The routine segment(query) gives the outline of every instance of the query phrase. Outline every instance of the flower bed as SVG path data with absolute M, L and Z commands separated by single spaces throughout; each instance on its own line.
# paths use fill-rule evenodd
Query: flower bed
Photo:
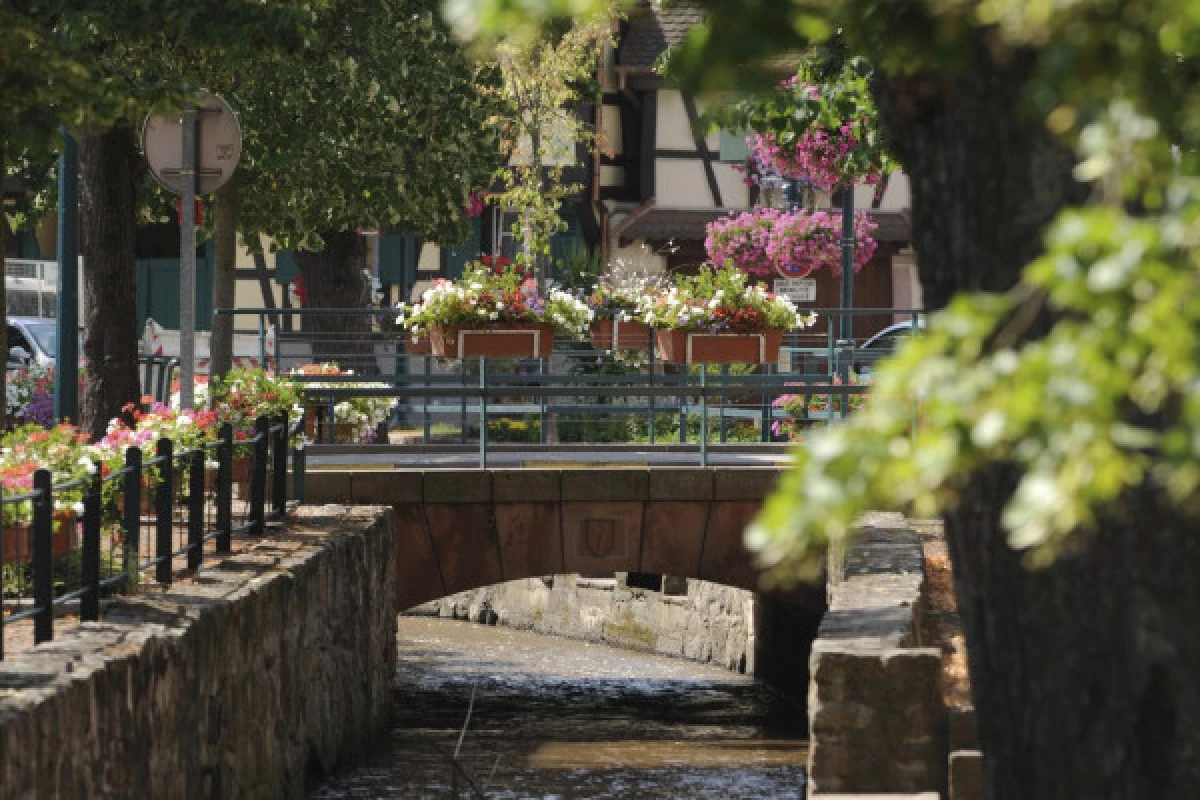
M 419 341 L 422 335 L 429 335 L 433 356 L 454 358 L 496 355 L 545 357 L 549 354 L 556 331 L 576 338 L 586 332 L 593 316 L 590 308 L 573 294 L 554 288 L 542 293 L 534 280 L 521 270 L 506 266 L 493 267 L 475 262 L 465 269 L 463 278 L 455 282 L 440 280 L 424 294 L 420 303 L 399 309 L 397 324 L 409 339 Z
M 586 300 L 593 313 L 593 320 L 590 330 L 591 341 L 596 349 L 605 351 L 644 350 L 649 347 L 650 327 L 635 317 L 640 299 L 649 292 L 655 291 L 663 285 L 658 276 L 636 276 L 617 282 L 608 277 L 603 277 L 596 283 Z
M 812 315 L 801 314 L 787 297 L 774 295 L 760 284 L 749 284 L 747 275 L 730 265 L 718 269 L 706 268 L 696 275 L 682 277 L 670 288 L 643 296 L 636 315 L 638 319 L 658 329 L 659 355 L 664 360 L 679 363 L 762 363 L 777 360 L 783 332 L 810 326 L 815 320 Z
M 334 441 L 357 443 L 368 443 L 374 440 L 379 425 L 388 420 L 396 404 L 395 398 L 383 396 L 358 396 L 337 400 L 334 405 Z M 343 370 L 334 363 L 303 365 L 292 370 L 288 375 L 302 395 L 314 389 L 334 387 L 352 389 L 372 389 L 389 388 L 387 383 L 344 380 L 355 373 L 351 370 Z M 321 402 L 305 402 L 304 412 L 306 437 L 316 440 L 318 417 L 322 420 L 327 412 L 327 405 Z M 314 378 L 336 378 L 339 380 L 314 380 Z

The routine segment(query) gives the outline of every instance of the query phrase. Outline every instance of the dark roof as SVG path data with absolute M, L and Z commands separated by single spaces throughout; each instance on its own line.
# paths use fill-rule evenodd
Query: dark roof
M 681 43 L 690 29 L 704 20 L 704 10 L 691 0 L 678 0 L 669 4 L 653 3 L 648 0 L 639 0 L 636 9 L 630 13 L 628 27 L 618 49 L 617 61 L 620 66 L 652 67 L 657 57 L 669 47 Z
M 707 225 L 714 220 L 727 215 L 729 211 L 659 209 L 655 208 L 644 212 L 618 233 L 623 240 L 647 239 L 655 240 L 678 239 L 705 239 Z M 878 225 L 873 234 L 877 241 L 906 242 L 911 238 L 909 221 L 905 212 L 868 210 L 870 218 Z

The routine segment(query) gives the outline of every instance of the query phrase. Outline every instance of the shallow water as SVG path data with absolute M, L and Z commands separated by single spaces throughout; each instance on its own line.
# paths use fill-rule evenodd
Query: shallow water
M 390 745 L 362 768 L 335 778 L 311 796 L 315 800 L 354 798 L 487 798 L 491 800 L 595 798 L 804 798 L 803 768 L 807 755 L 801 711 L 749 678 L 714 667 L 602 646 L 447 620 L 405 617 L 399 619 L 399 657 L 394 694 L 395 720 Z M 456 747 L 460 769 L 453 768 Z

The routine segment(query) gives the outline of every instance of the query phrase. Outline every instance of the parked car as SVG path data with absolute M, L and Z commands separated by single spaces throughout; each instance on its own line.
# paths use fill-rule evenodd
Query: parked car
M 855 371 L 860 377 L 869 376 L 875 362 L 892 354 L 898 347 L 914 331 L 914 322 L 910 319 L 886 327 L 869 338 L 858 347 L 854 355 Z M 919 317 L 915 325 L 916 329 L 922 329 L 926 326 L 924 317 Z
M 26 317 L 8 317 L 7 324 L 7 339 L 8 353 L 6 369 L 11 370 L 35 365 L 44 366 L 54 366 L 57 353 L 57 324 L 54 318 Z

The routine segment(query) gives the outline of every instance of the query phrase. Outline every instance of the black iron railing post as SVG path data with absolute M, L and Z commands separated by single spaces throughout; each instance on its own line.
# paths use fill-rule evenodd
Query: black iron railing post
M 86 590 L 81 599 L 80 616 L 83 621 L 94 621 L 99 617 L 100 543 L 102 500 L 102 479 L 98 473 L 86 484 L 84 500 L 83 534 L 82 549 L 82 581 Z
M 0 586 L 0 660 L 3 660 L 4 654 L 4 620 L 5 616 L 3 608 L 3 595 L 2 586 Z M 4 533 L 8 526 L 3 524 L 2 514 L 0 514 L 0 576 L 3 576 L 3 567 L 5 562 L 4 555 L 4 542 L 5 538 Z M 4 504 L 2 500 L 3 494 L 0 489 L 0 511 L 2 511 Z M 2 578 L 0 578 L 0 584 L 2 584 Z
M 37 496 L 32 500 L 33 510 L 33 584 L 36 612 L 34 618 L 34 630 L 35 644 L 52 640 L 54 615 L 53 600 L 53 505 L 52 473 L 46 469 L 38 469 L 33 475 L 33 489 Z
M 282 519 L 286 511 L 287 477 L 287 463 L 289 432 L 289 415 L 284 411 L 279 418 L 279 427 L 273 447 L 272 498 L 272 515 Z
M 201 447 L 194 450 L 188 460 L 189 467 L 188 522 L 187 532 L 188 536 L 187 565 L 188 570 L 196 570 L 200 568 L 203 558 L 204 514 L 205 450 Z
M 306 501 L 306 463 L 307 453 L 306 446 L 302 443 L 293 450 L 292 461 L 292 491 L 293 499 L 302 504 Z
M 172 582 L 172 550 L 171 541 L 173 518 L 173 487 L 174 479 L 173 442 L 168 438 L 159 438 L 156 449 L 156 458 L 159 474 L 155 494 L 156 530 L 155 562 L 156 568 L 156 580 L 164 586 Z
M 123 566 L 127 581 L 132 582 L 132 578 L 137 575 L 140 568 L 140 548 L 143 463 L 142 450 L 138 447 L 128 447 L 125 454 L 126 473 L 123 486 L 124 520 L 124 549 Z
M 266 472 L 270 431 L 269 417 L 261 416 L 256 419 L 250 480 L 250 518 L 254 535 L 260 535 L 264 532 L 265 508 Z
M 231 551 L 232 519 L 232 479 L 234 452 L 234 437 L 232 425 L 226 421 L 219 430 L 218 465 L 216 491 L 216 524 L 217 528 L 216 551 L 225 553 Z

